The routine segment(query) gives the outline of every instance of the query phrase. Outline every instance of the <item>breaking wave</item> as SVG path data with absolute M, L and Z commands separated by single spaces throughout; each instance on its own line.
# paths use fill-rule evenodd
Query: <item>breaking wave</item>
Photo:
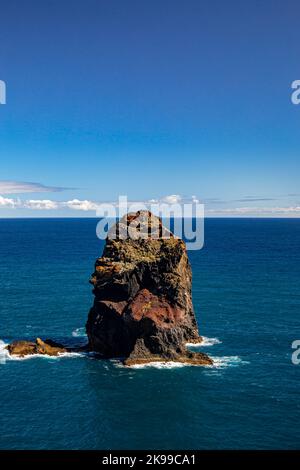
M 210 356 L 214 363 L 215 364 L 200 366 L 191 364 L 187 364 L 179 362 L 152 362 L 145 364 L 139 364 L 128 366 L 123 365 L 121 361 L 114 360 L 110 361 L 115 365 L 113 366 L 129 369 L 145 369 L 149 368 L 160 369 L 164 369 L 168 370 L 186 367 L 197 367 L 201 369 L 208 369 L 212 371 L 215 370 L 224 369 L 230 367 L 237 367 L 243 365 L 249 364 L 249 362 L 244 360 L 238 356 Z M 81 352 L 70 352 L 62 353 L 57 356 L 52 356 L 40 354 L 30 355 L 22 357 L 18 356 L 11 356 L 5 346 L 9 344 L 0 339 L 0 365 L 10 361 L 19 361 L 28 360 L 36 358 L 41 358 L 51 360 L 55 360 L 64 358 L 87 357 L 94 357 L 95 353 Z
M 85 337 L 87 336 L 86 333 L 85 327 L 79 327 L 81 328 L 77 328 L 72 332 L 72 336 L 75 337 Z
M 147 368 L 164 369 L 170 369 L 186 367 L 197 367 L 200 369 L 223 369 L 229 367 L 236 367 L 245 364 L 249 364 L 249 362 L 243 360 L 238 356 L 224 356 L 218 357 L 210 356 L 215 363 L 211 365 L 200 365 L 177 362 L 152 362 L 145 364 L 140 364 L 128 366 L 123 365 L 121 362 L 114 361 L 114 365 L 118 367 L 122 367 L 130 369 L 143 369 Z
M 162 362 L 156 361 L 158 362 L 150 362 L 146 364 L 139 364 L 128 366 L 121 364 L 121 366 L 126 368 L 133 369 L 143 369 L 147 368 L 164 369 L 171 369 L 184 367 L 190 365 L 179 362 Z
M 237 367 L 241 365 L 249 364 L 249 362 L 242 359 L 238 356 L 224 356 L 218 357 L 210 356 L 211 358 L 214 362 L 214 364 L 212 365 L 205 366 L 206 368 L 215 369 L 223 369 L 227 367 Z
M 7 345 L 8 344 L 1 340 L 0 341 L 0 364 L 5 364 L 6 360 L 10 357 L 8 352 L 6 348 Z
M 186 343 L 186 346 L 191 347 L 204 347 L 211 346 L 222 343 L 222 341 L 217 338 L 210 338 L 203 336 L 202 339 L 202 341 L 198 343 Z

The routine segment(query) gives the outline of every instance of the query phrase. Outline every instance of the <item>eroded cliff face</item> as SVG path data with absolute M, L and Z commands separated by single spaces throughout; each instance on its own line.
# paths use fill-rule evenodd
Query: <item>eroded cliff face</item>
M 119 222 L 115 228 L 117 235 L 116 239 L 108 238 L 101 258 L 97 259 L 91 281 L 94 287 L 95 300 L 89 314 L 86 326 L 90 349 L 99 353 L 106 358 L 122 358 L 127 365 L 140 364 L 155 361 L 177 361 L 195 364 L 212 364 L 212 360 L 204 353 L 193 353 L 187 350 L 186 343 L 201 341 L 196 323 L 191 296 L 191 270 L 184 242 L 180 239 L 176 238 L 162 226 L 161 220 L 150 213 L 141 211 L 134 214 L 129 214 Z M 126 237 L 128 229 L 132 238 Z

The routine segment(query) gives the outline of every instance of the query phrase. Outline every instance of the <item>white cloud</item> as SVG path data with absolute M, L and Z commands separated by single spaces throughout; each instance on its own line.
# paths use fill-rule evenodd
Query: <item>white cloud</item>
M 215 209 L 210 209 L 206 210 L 206 213 L 217 214 L 236 215 L 240 214 L 241 215 L 262 215 L 279 214 L 277 215 L 284 214 L 300 214 L 300 206 L 293 206 L 289 207 L 246 207 Z
M 175 194 L 173 195 L 169 195 L 164 197 L 159 201 L 161 202 L 169 204 L 173 204 L 180 203 L 182 200 L 182 196 L 178 195 L 179 194 Z
M 0 208 L 14 208 L 20 205 L 20 201 L 17 199 L 4 198 L 3 196 L 0 196 Z
M 142 202 L 145 204 L 157 204 L 161 203 L 174 204 L 195 203 L 200 203 L 199 199 L 195 195 L 189 196 L 183 196 L 178 194 L 174 194 L 172 195 L 167 195 L 161 198 L 156 199 L 152 199 Z
M 0 196 L 0 208 L 17 208 L 35 210 L 56 210 L 66 208 L 74 210 L 85 211 L 95 211 L 99 208 L 99 203 L 87 200 L 81 200 L 75 199 L 73 200 L 60 202 L 52 200 L 46 199 L 36 199 L 24 200 L 8 198 L 4 198 L 3 196 Z
M 60 204 L 55 201 L 49 200 L 28 200 L 23 203 L 23 207 L 28 209 L 39 210 L 51 210 L 58 209 Z
M 22 200 L 18 198 L 7 198 L 0 195 L 0 209 L 23 209 L 41 211 L 67 210 L 88 212 L 89 211 L 95 212 L 101 208 L 103 203 L 89 200 L 83 200 L 75 199 L 67 201 L 57 201 L 49 199 L 36 199 Z M 207 208 L 205 212 L 207 216 L 225 216 L 229 217 L 240 216 L 260 217 L 264 216 L 269 217 L 300 217 L 300 205 L 296 205 L 285 207 L 251 207 L 247 206 L 243 207 L 221 208 Z M 199 201 L 195 195 L 190 197 L 172 194 L 158 199 L 150 199 L 146 201 L 133 202 L 128 200 L 129 207 L 131 204 L 145 206 L 151 210 L 151 204 L 174 204 L 199 203 Z M 117 208 L 118 201 L 113 202 L 105 202 L 104 204 L 110 204 Z
M 70 209 L 74 210 L 87 211 L 94 211 L 98 209 L 99 205 L 99 202 L 98 204 L 92 201 L 87 200 L 83 200 L 73 199 L 73 200 L 63 203 L 64 206 L 69 208 Z
M 19 182 L 7 180 L 0 180 L 0 194 L 6 194 L 29 193 L 52 192 L 59 192 L 64 190 L 68 188 L 48 186 L 39 183 L 27 182 Z
M 83 200 L 75 199 L 61 202 L 48 199 L 36 199 L 22 200 L 15 198 L 6 198 L 0 195 L 0 207 L 12 208 L 15 207 L 37 210 L 53 210 L 65 208 L 81 211 L 95 211 L 104 203 L 88 200 Z M 171 204 L 178 204 L 199 202 L 196 196 L 186 197 L 178 195 L 169 195 L 158 199 L 152 199 L 145 201 L 128 201 L 128 204 L 147 205 L 164 203 Z M 0 189 L 4 190 L 3 195 L 6 190 L 8 194 L 12 189 L 17 190 L 17 187 L 12 184 L 4 183 L 0 181 Z M 105 201 L 104 204 L 110 204 L 116 207 L 118 206 L 118 201 L 109 202 Z M 18 187 L 21 193 L 21 186 Z M 25 186 L 22 186 L 22 187 L 25 192 Z M 27 187 L 29 193 L 29 186 L 28 188 Z

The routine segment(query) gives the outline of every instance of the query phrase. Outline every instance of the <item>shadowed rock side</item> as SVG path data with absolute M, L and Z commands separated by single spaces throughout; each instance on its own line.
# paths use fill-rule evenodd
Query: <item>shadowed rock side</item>
M 128 214 L 113 228 L 117 235 L 117 239 L 107 238 L 102 257 L 96 261 L 95 270 L 90 281 L 94 287 L 95 300 L 89 314 L 86 326 L 90 349 L 99 353 L 106 358 L 123 358 L 126 365 L 142 364 L 154 361 L 176 361 L 199 365 L 212 364 L 212 360 L 205 354 L 187 351 L 186 343 L 201 342 L 194 314 L 191 293 L 191 270 L 184 242 L 180 239 L 176 238 L 162 226 L 161 220 L 146 211 L 141 211 L 134 214 Z M 131 238 L 126 238 L 128 229 Z M 147 237 L 151 230 L 151 238 Z

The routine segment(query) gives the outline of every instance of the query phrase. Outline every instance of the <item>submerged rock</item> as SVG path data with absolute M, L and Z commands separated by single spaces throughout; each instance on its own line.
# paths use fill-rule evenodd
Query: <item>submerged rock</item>
M 47 340 L 43 341 L 38 337 L 35 342 L 27 341 L 23 340 L 19 341 L 14 341 L 6 347 L 11 355 L 16 355 L 22 357 L 29 355 L 39 354 L 53 356 L 57 356 L 62 353 L 67 352 L 67 349 L 62 345 L 51 340 Z
M 102 257 L 96 261 L 95 270 L 90 281 L 94 287 L 93 292 L 95 296 L 94 304 L 89 313 L 86 327 L 90 349 L 99 353 L 106 358 L 123 358 L 125 365 L 141 364 L 156 361 L 170 361 L 183 362 L 196 365 L 206 365 L 214 363 L 206 354 L 188 351 L 185 344 L 201 342 L 194 313 L 191 294 L 191 286 L 192 274 L 184 242 L 177 238 L 164 227 L 160 219 L 147 211 L 140 211 L 134 214 L 128 214 L 114 227 L 107 238 Z M 111 237 L 113 232 L 117 237 Z M 130 238 L 126 237 L 129 231 Z

